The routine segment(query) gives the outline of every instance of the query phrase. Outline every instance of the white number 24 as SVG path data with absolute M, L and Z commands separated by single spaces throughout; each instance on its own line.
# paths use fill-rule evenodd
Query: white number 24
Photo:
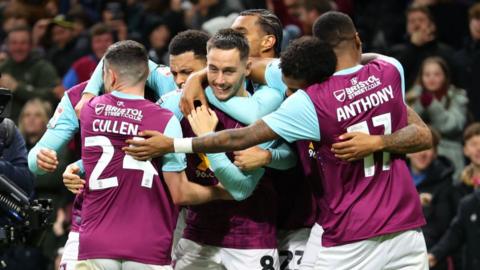
M 386 114 L 379 115 L 372 118 L 373 126 L 377 127 L 384 125 L 384 135 L 391 134 L 392 129 L 391 124 L 391 113 L 384 113 Z M 369 177 L 373 176 L 375 172 L 374 155 L 370 154 L 364 158 L 364 169 L 365 177 Z M 368 134 L 370 134 L 366 120 L 361 122 L 353 125 L 347 128 L 347 132 L 362 132 Z M 383 152 L 383 164 L 382 169 L 385 171 L 390 169 L 390 153 L 386 152 Z
M 109 164 L 113 157 L 115 150 L 108 137 L 102 136 L 91 136 L 85 138 L 85 147 L 101 146 L 102 150 L 102 153 L 90 176 L 89 185 L 90 190 L 98 190 L 110 188 L 118 186 L 118 178 L 115 176 L 101 179 L 99 178 L 102 173 Z M 143 171 L 143 175 L 141 183 L 141 187 L 151 188 L 152 186 L 154 175 L 158 175 L 157 171 L 150 161 L 139 161 L 134 159 L 128 155 L 124 156 L 122 167 L 126 169 L 139 170 Z M 143 138 L 136 137 L 135 140 L 139 140 Z

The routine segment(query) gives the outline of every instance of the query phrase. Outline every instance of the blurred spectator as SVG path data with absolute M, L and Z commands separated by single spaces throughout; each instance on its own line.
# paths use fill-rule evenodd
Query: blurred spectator
M 103 56 L 106 51 L 111 44 L 113 44 L 114 40 L 113 34 L 110 28 L 106 24 L 101 23 L 94 25 L 90 31 L 91 41 L 91 48 L 93 53 L 83 57 L 74 62 L 72 66 L 67 73 L 63 79 L 63 86 L 66 90 L 81 82 L 85 81 L 89 79 L 99 61 Z
M 433 141 L 433 148 L 408 155 L 409 159 L 409 168 L 417 189 L 427 223 L 422 229 L 428 250 L 430 250 L 440 239 L 448 227 L 455 213 L 455 207 L 452 194 L 452 176 L 454 171 L 454 167 L 451 161 L 444 157 L 437 155 L 437 148 L 440 138 L 438 131 L 432 129 Z M 440 270 L 447 269 L 447 262 L 444 260 L 437 264 L 432 270 Z
M 302 24 L 303 32 L 306 35 L 312 35 L 312 28 L 315 21 L 319 16 L 326 12 L 333 10 L 335 3 L 330 0 L 302 0 L 302 4 L 300 10 L 300 16 L 299 18 Z
M 118 2 L 107 2 L 102 12 L 102 21 L 108 25 L 114 32 L 116 36 L 116 39 L 120 41 L 128 39 L 128 29 L 127 25 L 125 21 L 125 15 L 123 9 L 122 3 Z
M 443 0 L 414 0 L 413 4 L 428 6 L 434 18 L 437 28 L 437 36 L 439 41 L 443 42 L 456 49 L 460 48 L 464 39 L 468 34 L 467 29 L 468 22 L 467 13 L 467 5 L 459 1 Z
M 414 82 L 417 73 L 424 59 L 430 56 L 440 56 L 445 59 L 450 66 L 452 66 L 452 62 L 453 50 L 448 46 L 438 41 L 436 37 L 436 26 L 432 16 L 427 7 L 421 6 L 412 6 L 407 9 L 406 15 L 407 17 L 407 27 L 408 41 L 402 44 L 397 45 L 392 48 L 391 55 L 398 59 L 403 65 L 405 72 L 406 89 L 410 88 Z
M 286 8 L 288 15 L 297 20 L 300 20 L 301 14 L 302 4 L 302 0 L 283 0 L 283 2 Z
M 32 42 L 33 50 L 37 53 L 42 56 L 46 54 L 45 49 L 43 46 L 42 41 L 44 37 L 49 24 L 51 20 L 47 18 L 46 18 L 38 20 L 35 24 L 32 30 Z
M 26 146 L 28 151 L 37 143 L 42 136 L 46 130 L 48 121 L 52 112 L 52 107 L 48 102 L 40 100 L 35 98 L 30 100 L 24 105 L 19 118 L 19 129 L 26 142 Z
M 431 250 L 429 257 L 430 266 L 434 266 L 439 261 L 459 250 L 465 245 L 463 270 L 475 270 L 480 269 L 480 235 L 480 147 L 480 123 L 477 122 L 469 126 L 465 131 L 464 137 L 465 139 L 465 155 L 471 160 L 471 164 L 464 169 L 463 176 L 463 181 L 469 185 L 474 187 L 475 191 L 463 198 L 460 202 L 458 209 L 457 214 L 450 225 L 448 230 L 438 243 Z
M 7 61 L 0 65 L 0 72 L 2 76 L 0 79 L 0 86 L 10 89 L 13 93 L 12 113 L 11 116 L 13 120 L 17 121 L 20 111 L 23 106 L 29 99 L 37 97 L 50 101 L 54 99 L 52 89 L 58 82 L 58 78 L 54 68 L 51 64 L 35 55 L 31 53 L 32 49 L 32 40 L 29 28 L 20 27 L 10 31 L 7 38 L 7 50 L 9 57 Z
M 28 24 L 28 20 L 26 16 L 18 12 L 9 14 L 10 13 L 4 12 L 2 22 L 2 28 L 0 34 L 0 40 L 4 40 L 6 37 L 7 33 L 11 31 L 12 29 L 20 27 L 27 27 L 29 23 Z
M 150 59 L 156 63 L 161 64 L 168 65 L 168 47 L 171 37 L 170 29 L 168 27 L 163 21 L 159 21 L 157 24 L 152 27 L 152 29 L 148 35 L 149 50 L 148 53 Z
M 75 61 L 87 53 L 88 47 L 82 42 L 78 42 L 77 36 L 75 35 L 73 22 L 69 21 L 64 15 L 57 15 L 51 22 L 47 29 L 45 36 L 48 44 L 47 58 L 55 67 L 59 75 L 63 77 L 73 63 Z
M 455 167 L 454 180 L 458 182 L 460 174 L 464 166 L 464 161 L 462 147 L 462 133 L 466 124 L 467 116 L 467 106 L 468 100 L 465 90 L 458 88 L 451 83 L 451 77 L 448 65 L 444 60 L 439 57 L 428 57 L 422 64 L 417 78 L 418 83 L 407 95 L 407 99 L 414 99 L 413 108 L 422 118 L 427 123 L 440 132 L 442 138 L 439 143 L 438 154 L 448 158 L 454 163 Z
M 187 25 L 194 29 L 200 30 L 207 21 L 217 18 L 217 23 L 224 25 L 224 22 L 220 21 L 223 16 L 226 20 L 233 13 L 239 13 L 243 8 L 242 4 L 237 0 L 189 0 L 193 5 L 193 14 L 191 18 L 188 18 Z
M 406 1 L 363 0 L 356 0 L 354 3 L 354 18 L 357 29 L 362 40 L 362 46 L 365 51 L 374 51 L 383 53 L 390 49 L 392 45 L 401 43 L 405 34 L 405 17 L 397 15 L 406 9 L 407 5 Z
M 475 121 L 480 121 L 480 106 L 477 105 L 480 100 L 480 76 L 478 76 L 480 73 L 480 2 L 472 6 L 469 11 L 469 24 L 470 36 L 465 42 L 464 48 L 455 55 L 456 66 L 458 67 L 458 73 L 459 85 L 467 90 L 467 95 L 471 101 L 469 107 Z

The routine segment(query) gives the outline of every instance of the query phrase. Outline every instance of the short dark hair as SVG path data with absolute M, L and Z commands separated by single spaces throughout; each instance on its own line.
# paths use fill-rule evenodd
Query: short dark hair
M 471 124 L 465 129 L 463 137 L 464 143 L 465 143 L 470 139 L 475 136 L 480 136 L 480 122 L 476 122 Z
M 113 44 L 109 47 L 104 57 L 104 62 L 106 66 L 111 68 L 118 72 L 121 80 L 128 80 L 128 85 L 134 85 L 147 78 L 149 72 L 148 65 L 148 55 L 144 46 L 136 41 L 130 40 L 123 41 L 120 41 Z
M 102 23 L 98 23 L 94 25 L 93 25 L 90 31 L 90 35 L 91 37 L 98 36 L 105 34 L 109 34 L 113 36 L 113 32 L 111 28 L 106 24 Z
M 7 36 L 8 37 L 11 33 L 20 32 L 27 32 L 30 38 L 31 38 L 31 29 L 27 26 L 17 26 L 15 27 L 14 27 L 10 30 L 8 31 Z
M 332 47 L 328 44 L 314 37 L 302 37 L 292 42 L 282 54 L 281 57 L 280 67 L 284 76 L 298 80 L 304 80 L 309 85 L 323 82 L 335 72 L 337 59 Z
M 244 35 L 232 29 L 228 28 L 226 29 L 222 29 L 218 31 L 215 35 L 211 37 L 207 44 L 207 52 L 214 48 L 225 50 L 235 49 L 239 50 L 240 58 L 243 61 L 247 61 L 249 54 L 249 47 L 248 42 Z
M 280 20 L 274 13 L 269 10 L 263 9 L 251 9 L 240 12 L 239 16 L 257 16 L 257 24 L 259 24 L 262 30 L 269 35 L 274 35 L 276 40 L 274 48 L 275 54 L 277 56 L 280 56 L 282 42 L 283 38 L 283 28 L 282 24 Z
M 348 15 L 341 12 L 334 11 L 330 11 L 321 15 L 315 22 L 313 26 L 313 35 L 318 38 L 322 41 L 326 42 L 333 47 L 337 46 L 344 41 L 353 40 L 357 31 L 352 20 Z
M 475 3 L 470 7 L 468 12 L 469 14 L 469 20 L 476 19 L 480 19 L 480 3 Z
M 206 45 L 210 37 L 207 33 L 202 31 L 196 30 L 187 30 L 177 34 L 171 41 L 169 45 L 169 55 L 179 55 L 188 52 L 193 52 L 194 56 L 197 58 L 205 59 L 207 52 Z

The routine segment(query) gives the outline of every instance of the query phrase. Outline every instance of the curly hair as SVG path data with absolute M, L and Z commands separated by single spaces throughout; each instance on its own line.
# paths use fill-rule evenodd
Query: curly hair
M 283 75 L 296 80 L 304 80 L 309 85 L 323 82 L 335 72 L 337 60 L 334 52 L 331 46 L 325 42 L 313 37 L 302 37 L 292 42 L 286 50 L 282 53 L 280 65 Z
M 202 31 L 196 30 L 188 30 L 181 32 L 174 37 L 171 41 L 169 45 L 169 55 L 179 55 L 191 51 L 193 52 L 195 57 L 198 58 L 205 59 L 207 52 L 206 45 L 210 37 L 207 33 Z

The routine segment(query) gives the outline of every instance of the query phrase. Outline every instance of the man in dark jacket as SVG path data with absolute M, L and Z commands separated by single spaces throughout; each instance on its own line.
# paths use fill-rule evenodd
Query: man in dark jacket
M 442 156 L 437 156 L 437 146 L 440 139 L 438 131 L 432 130 L 433 140 L 433 147 L 427 150 L 409 155 L 409 167 L 422 203 L 423 211 L 427 224 L 422 228 L 428 250 L 430 250 L 440 239 L 447 229 L 455 213 L 455 208 L 452 191 L 452 176 L 454 171 L 454 167 L 451 161 Z M 447 269 L 446 260 L 442 260 L 433 270 Z

